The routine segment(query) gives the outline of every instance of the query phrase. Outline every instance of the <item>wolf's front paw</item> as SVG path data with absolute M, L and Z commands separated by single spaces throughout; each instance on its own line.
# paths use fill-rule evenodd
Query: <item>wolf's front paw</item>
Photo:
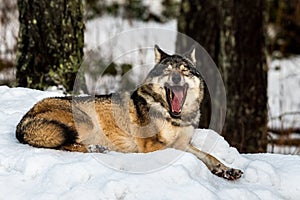
M 229 168 L 223 165 L 219 164 L 216 167 L 211 170 L 212 173 L 220 177 L 222 177 L 228 180 L 235 180 L 241 177 L 243 173 L 241 170 L 232 168 Z

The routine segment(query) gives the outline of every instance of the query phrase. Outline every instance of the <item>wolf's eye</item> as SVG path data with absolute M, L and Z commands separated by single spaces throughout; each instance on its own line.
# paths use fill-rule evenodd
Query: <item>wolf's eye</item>
M 179 67 L 180 70 L 182 74 L 186 75 L 190 74 L 189 73 L 188 67 L 187 69 L 185 64 L 181 64 Z
M 167 73 L 171 72 L 172 68 L 171 64 L 170 66 L 169 64 L 166 68 L 165 66 L 164 72 Z
M 185 68 L 181 70 L 182 74 L 187 75 L 189 75 L 189 70 Z

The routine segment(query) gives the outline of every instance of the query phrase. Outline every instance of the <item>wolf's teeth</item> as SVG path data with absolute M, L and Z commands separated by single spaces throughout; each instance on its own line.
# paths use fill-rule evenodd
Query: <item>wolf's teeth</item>
M 173 93 L 171 89 L 168 88 L 168 92 L 170 100 L 172 100 L 172 95 L 173 97 L 172 93 Z

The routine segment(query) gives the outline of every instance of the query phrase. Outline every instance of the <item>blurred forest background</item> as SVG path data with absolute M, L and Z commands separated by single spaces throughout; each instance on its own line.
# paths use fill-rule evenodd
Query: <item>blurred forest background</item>
M 102 35 L 106 39 L 117 33 L 133 28 L 140 28 L 148 25 L 176 30 L 191 37 L 204 47 L 217 65 L 222 75 L 225 85 L 227 96 L 227 112 L 225 118 L 225 125 L 223 129 L 217 131 L 223 134 L 230 144 L 238 148 L 242 152 L 274 152 L 300 154 L 300 103 L 299 99 L 300 73 L 300 0 L 247 0 L 243 1 L 231 0 L 156 0 L 58 0 L 54 1 L 40 0 L 19 1 L 15 0 L 0 0 L 0 85 L 17 86 L 46 90 L 55 87 L 71 94 L 75 77 L 85 55 L 93 57 L 91 65 L 100 66 L 110 65 L 104 71 L 107 76 L 107 83 L 103 85 L 104 90 L 99 93 L 108 93 L 116 90 L 116 83 L 120 77 L 133 67 L 131 62 L 117 63 L 110 63 L 100 58 L 97 52 L 93 51 L 94 44 L 103 41 L 93 35 Z M 210 105 L 218 104 L 207 95 L 202 106 L 203 118 L 199 127 L 206 127 L 210 120 Z M 97 77 L 93 77 L 101 68 L 91 68 L 87 76 L 82 77 L 88 84 L 97 81 Z M 190 44 L 174 39 L 176 50 L 189 48 Z M 84 92 L 91 90 L 88 86 L 80 89 Z M 95 33 L 90 33 L 93 26 Z M 146 55 L 141 51 L 141 58 Z

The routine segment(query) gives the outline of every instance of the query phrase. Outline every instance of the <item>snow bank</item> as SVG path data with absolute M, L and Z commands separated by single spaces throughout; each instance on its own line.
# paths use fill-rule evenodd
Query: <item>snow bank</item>
M 204 164 L 191 154 L 171 149 L 145 154 L 124 154 L 116 152 L 110 152 L 106 154 L 91 154 L 75 153 L 44 149 L 40 149 L 18 143 L 15 137 L 15 128 L 24 113 L 37 101 L 48 96 L 60 96 L 60 93 L 39 91 L 22 88 L 9 88 L 1 85 L 0 90 L 0 187 L 0 199 L 115 199 L 124 199 L 128 200 L 139 199 L 151 200 L 156 199 L 203 199 L 207 200 L 216 199 L 252 199 L 300 199 L 300 185 L 298 184 L 300 176 L 300 156 L 268 154 L 251 154 L 241 155 L 220 136 L 211 130 L 196 130 L 193 143 L 202 149 L 209 152 L 230 166 L 242 169 L 244 173 L 241 179 L 233 182 L 222 179 L 210 173 Z

